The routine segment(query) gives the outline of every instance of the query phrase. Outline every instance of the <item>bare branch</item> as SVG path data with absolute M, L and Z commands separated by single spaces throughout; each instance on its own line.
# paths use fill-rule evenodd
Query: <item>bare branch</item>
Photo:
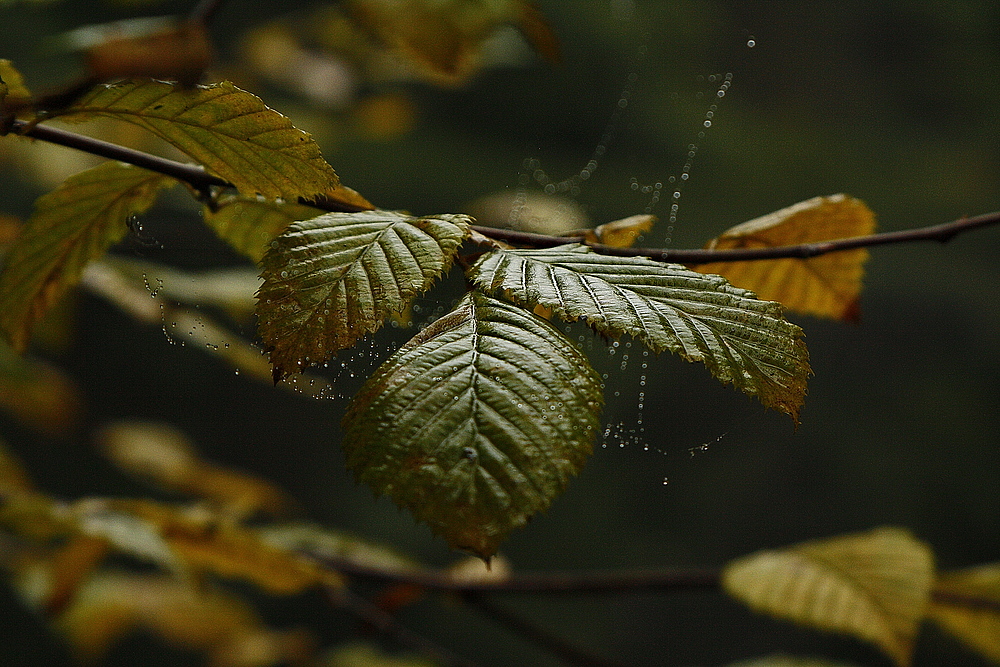
M 829 253 L 866 247 L 922 241 L 947 242 L 956 235 L 978 228 L 1000 224 L 1000 212 L 993 212 L 946 223 L 920 228 L 797 245 L 766 248 L 717 250 L 693 249 L 620 248 L 597 244 L 589 244 L 594 251 L 602 254 L 625 257 L 643 257 L 659 261 L 696 265 L 713 262 L 750 261 L 785 258 L 805 259 Z M 143 167 L 185 181 L 202 192 L 214 187 L 233 187 L 229 183 L 208 173 L 199 166 L 177 162 L 67 131 L 21 121 L 14 121 L 11 128 L 27 136 Z M 474 231 L 485 237 L 514 244 L 538 248 L 585 242 L 582 236 L 554 236 L 473 225 Z M 313 202 L 304 202 L 325 210 L 344 212 L 358 210 L 331 199 Z

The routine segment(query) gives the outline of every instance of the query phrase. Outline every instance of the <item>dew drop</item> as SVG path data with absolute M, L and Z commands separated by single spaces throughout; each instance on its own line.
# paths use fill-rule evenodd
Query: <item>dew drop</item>
M 752 48 L 756 47 L 756 42 L 753 38 L 749 38 L 747 42 L 747 47 Z

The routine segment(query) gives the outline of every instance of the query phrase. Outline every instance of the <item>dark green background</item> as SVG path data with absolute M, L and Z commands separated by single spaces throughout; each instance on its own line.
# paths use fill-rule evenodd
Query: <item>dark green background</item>
M 516 187 L 523 160 L 536 157 L 555 178 L 566 178 L 584 166 L 605 130 L 630 73 L 638 75 L 612 144 L 577 199 L 596 224 L 643 211 L 647 200 L 629 188 L 632 177 L 646 185 L 680 173 L 689 143 L 699 144 L 670 245 L 693 248 L 732 225 L 816 195 L 847 192 L 868 202 L 886 231 L 930 225 L 1000 208 L 1000 8 L 995 2 L 581 2 L 539 1 L 563 43 L 564 64 L 486 71 L 461 90 L 403 85 L 417 102 L 421 119 L 412 134 L 392 142 L 340 138 L 323 149 L 343 180 L 381 206 L 424 214 L 458 211 L 481 195 Z M 512 537 L 501 553 L 523 570 L 718 565 L 753 550 L 887 524 L 905 526 L 932 545 L 943 569 L 1000 560 L 1000 457 L 998 229 L 985 229 L 940 245 L 891 246 L 872 252 L 858 326 L 794 317 L 805 329 L 815 371 L 800 426 L 715 382 L 704 369 L 667 356 L 644 359 L 634 346 L 625 373 L 599 340 L 587 345 L 596 366 L 610 375 L 605 422 L 636 430 L 640 361 L 647 361 L 642 441 L 609 439 L 551 510 Z M 164 420 L 182 427 L 210 458 L 256 472 L 290 489 L 315 520 L 400 549 L 433 565 L 455 558 L 423 527 L 349 480 L 337 444 L 344 401 L 315 402 L 234 377 L 232 369 L 194 349 L 171 346 L 158 329 L 137 326 L 101 300 L 82 298 L 77 341 L 59 359 L 86 391 L 88 429 L 124 417 Z M 828 655 L 872 666 L 890 663 L 869 647 L 756 617 L 718 594 L 508 599 L 511 606 L 578 644 L 632 665 L 716 665 L 778 651 Z M 46 50 L 39 38 L 77 25 L 128 16 L 127 10 L 93 2 L 11 3 L 0 5 L 0 57 L 10 57 L 39 86 L 69 79 L 65 61 Z M 145 493 L 93 454 L 86 433 L 71 441 L 44 440 L 4 420 L 0 435 L 24 457 L 43 488 L 66 497 Z M 424 602 L 402 615 L 405 623 L 491 665 L 556 664 L 551 659 L 457 605 Z M 3 664 L 63 664 L 66 654 L 5 591 L 0 654 Z M 165 251 L 144 250 L 145 257 L 198 266 L 215 260 L 217 249 L 191 225 L 169 218 L 150 222 Z M 350 635 L 352 621 L 312 601 L 267 603 L 274 624 L 317 623 L 328 642 Z M 227 57 L 238 32 L 280 12 L 285 3 L 229 1 L 214 28 Z M 983 664 L 955 642 L 928 627 L 919 641 L 915 665 Z M 112 654 L 113 664 L 187 664 L 191 656 L 132 640 Z M 734 79 L 703 140 L 697 136 L 717 86 L 708 77 L 727 73 Z M 24 183 L 9 186 L 3 211 L 26 215 L 36 191 Z M 382 358 L 403 337 L 387 330 L 370 350 Z M 458 280 L 433 293 L 445 303 L 457 293 Z M 379 361 L 366 358 L 354 361 L 363 375 Z M 663 223 L 644 243 L 663 243 Z M 279 111 L 288 101 L 263 91 Z M 665 198 L 653 212 L 668 217 Z

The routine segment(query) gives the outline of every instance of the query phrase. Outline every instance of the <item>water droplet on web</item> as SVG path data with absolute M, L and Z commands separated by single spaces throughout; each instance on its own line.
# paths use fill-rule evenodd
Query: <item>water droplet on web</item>
M 756 47 L 756 41 L 752 37 L 746 42 L 747 47 L 752 48 Z

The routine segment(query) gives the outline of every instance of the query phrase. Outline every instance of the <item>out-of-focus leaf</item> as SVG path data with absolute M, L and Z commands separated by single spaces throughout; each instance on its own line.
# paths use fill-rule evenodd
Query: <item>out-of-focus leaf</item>
M 621 248 L 631 247 L 642 233 L 648 232 L 656 221 L 656 217 L 651 215 L 637 215 L 603 224 L 593 229 L 583 230 L 587 243 L 604 245 Z
M 589 228 L 590 222 L 587 213 L 577 201 L 569 197 L 550 195 L 535 191 L 524 193 L 512 193 L 508 191 L 501 191 L 478 199 L 468 205 L 465 210 L 481 225 L 554 235 L 575 235 L 583 233 L 581 228 Z
M 853 663 L 847 663 L 824 658 L 806 657 L 801 657 L 778 654 L 775 655 L 731 663 L 728 667 L 853 667 Z
M 119 640 L 130 631 L 142 629 L 153 633 L 174 646 L 208 653 L 208 663 L 214 667 L 259 667 L 282 664 L 297 664 L 309 657 L 314 641 L 302 631 L 279 632 L 268 629 L 250 606 L 238 599 L 218 591 L 199 589 L 167 577 L 108 572 L 94 577 L 84 586 L 57 624 L 67 637 L 78 659 L 86 663 L 96 662 Z
M 411 657 L 392 656 L 377 648 L 368 644 L 353 642 L 335 649 L 317 663 L 319 667 L 435 667 L 436 663 L 422 658 L 410 656 Z
M 222 577 L 248 580 L 265 590 L 275 594 L 294 594 L 317 585 L 340 585 L 340 579 L 334 573 L 322 571 L 315 563 L 266 542 L 254 530 L 196 509 L 185 512 L 171 506 L 138 500 L 88 500 L 77 503 L 73 511 L 84 534 L 107 539 L 116 549 L 152 562 L 174 572 L 211 573 Z
M 903 530 L 895 528 L 881 528 L 872 531 L 805 543 L 779 550 L 762 551 L 733 561 L 723 571 L 723 584 L 726 591 L 756 610 L 812 627 L 845 633 L 875 644 L 902 666 L 909 665 L 915 636 L 927 609 L 934 576 L 933 555 L 928 547 Z
M 56 190 L 36 200 L 35 212 L 9 250 L 0 273 L 0 333 L 20 352 L 27 346 L 31 327 L 53 303 L 78 281 L 86 263 L 100 257 L 128 231 L 127 220 L 151 207 L 160 189 L 176 184 L 174 179 L 118 162 L 108 162 L 69 178 Z
M 558 41 L 538 9 L 525 0 L 380 0 L 350 0 L 348 7 L 354 17 L 383 42 L 397 51 L 430 79 L 442 83 L 458 83 L 476 70 L 479 64 L 479 54 L 483 41 L 504 24 L 517 24 L 544 56 L 558 60 Z
M 937 624 L 993 662 L 1000 663 L 1000 562 L 943 574 L 939 578 L 934 588 L 929 615 Z
M 52 113 L 68 120 L 86 120 L 96 116 L 109 117 L 135 124 L 148 130 L 170 143 L 217 176 L 233 184 L 242 194 L 294 200 L 299 197 L 308 199 L 322 196 L 337 187 L 338 179 L 332 168 L 322 157 L 319 147 L 308 134 L 295 128 L 289 119 L 266 106 L 258 97 L 227 82 L 189 88 L 151 79 L 96 86 L 72 105 Z
M 224 240 L 228 242 L 233 248 L 249 257 L 255 262 L 260 262 L 273 239 L 283 232 L 291 223 L 301 220 L 307 220 L 323 214 L 322 210 L 301 204 L 278 201 L 272 201 L 240 196 L 232 196 L 222 200 L 212 209 L 206 207 L 204 213 L 205 222 Z
M 116 422 L 106 426 L 97 434 L 97 439 L 106 453 L 120 468 L 165 488 L 209 500 L 223 508 L 227 514 L 238 517 L 250 516 L 258 512 L 277 514 L 285 512 L 291 505 L 291 501 L 281 489 L 266 481 L 247 474 L 228 470 L 200 460 L 194 447 L 180 431 L 166 424 L 143 422 Z
M 71 379 L 56 368 L 44 362 L 18 355 L 7 345 L 0 340 L 0 408 L 34 430 L 53 436 L 64 436 L 70 433 L 77 424 L 80 412 L 81 399 L 77 388 Z
M 468 273 L 470 280 L 488 292 L 498 292 L 527 307 L 543 305 L 567 320 L 582 319 L 601 334 L 614 337 L 629 333 L 656 352 L 668 350 L 691 362 L 703 362 L 715 377 L 759 398 L 764 405 L 781 410 L 796 420 L 805 396 L 810 364 L 800 328 L 784 320 L 780 304 L 757 300 L 753 294 L 733 286 L 718 276 L 703 275 L 680 266 L 639 258 L 620 258 L 594 253 L 587 246 L 569 245 L 543 250 L 497 250 L 483 256 Z
M 452 311 L 420 332 L 379 368 L 351 403 L 343 421 L 347 464 L 361 480 L 412 512 L 452 545 L 488 559 L 509 533 L 549 506 L 587 459 L 598 427 L 601 402 L 600 380 L 582 353 L 552 325 L 528 311 L 472 291 Z
M 41 607 L 49 614 L 59 613 L 76 594 L 81 584 L 97 567 L 109 551 L 108 544 L 105 540 L 88 536 L 77 536 L 71 539 L 54 554 L 49 565 L 49 587 Z
M 345 560 L 358 565 L 384 571 L 403 571 L 414 568 L 417 564 L 408 558 L 387 547 L 365 541 L 338 531 L 330 530 L 314 524 L 294 523 L 292 524 L 274 524 L 261 527 L 258 531 L 262 540 L 277 547 L 283 551 L 306 554 L 321 561 L 326 558 L 331 559 Z
M 179 81 L 188 85 L 197 83 L 213 58 L 211 43 L 204 25 L 198 22 L 178 21 L 172 17 L 134 19 L 77 28 L 64 37 L 64 41 L 85 52 L 86 63 L 93 78 L 102 82 L 123 78 L 142 77 Z
M 807 259 L 786 259 L 702 264 L 692 267 L 699 272 L 722 275 L 735 285 L 755 292 L 760 298 L 779 302 L 790 310 L 800 313 L 845 320 L 856 320 L 858 316 L 858 296 L 862 286 L 863 267 L 869 253 L 864 248 L 827 254 Z M 762 248 L 801 244 L 871 234 L 875 228 L 875 215 L 862 201 L 842 194 L 825 197 L 816 197 L 762 217 L 737 225 L 707 244 L 708 249 Z
M 351 346 L 361 337 L 378 329 L 390 313 L 402 311 L 414 296 L 429 288 L 433 281 L 447 271 L 458 248 L 468 233 L 469 217 L 459 215 L 413 217 L 397 212 L 379 210 L 354 213 L 332 213 L 293 223 L 284 234 L 275 239 L 263 261 L 263 284 L 257 295 L 260 334 L 269 351 L 276 381 L 311 364 L 320 364 L 340 350 Z
M 9 451 L 4 443 L 0 440 L 0 494 L 5 496 L 12 493 L 29 493 L 34 489 L 29 476 L 20 461 Z
M 0 58 L 0 115 L 8 114 L 15 114 L 31 102 L 31 94 L 24 83 L 21 73 L 15 68 L 10 60 Z

